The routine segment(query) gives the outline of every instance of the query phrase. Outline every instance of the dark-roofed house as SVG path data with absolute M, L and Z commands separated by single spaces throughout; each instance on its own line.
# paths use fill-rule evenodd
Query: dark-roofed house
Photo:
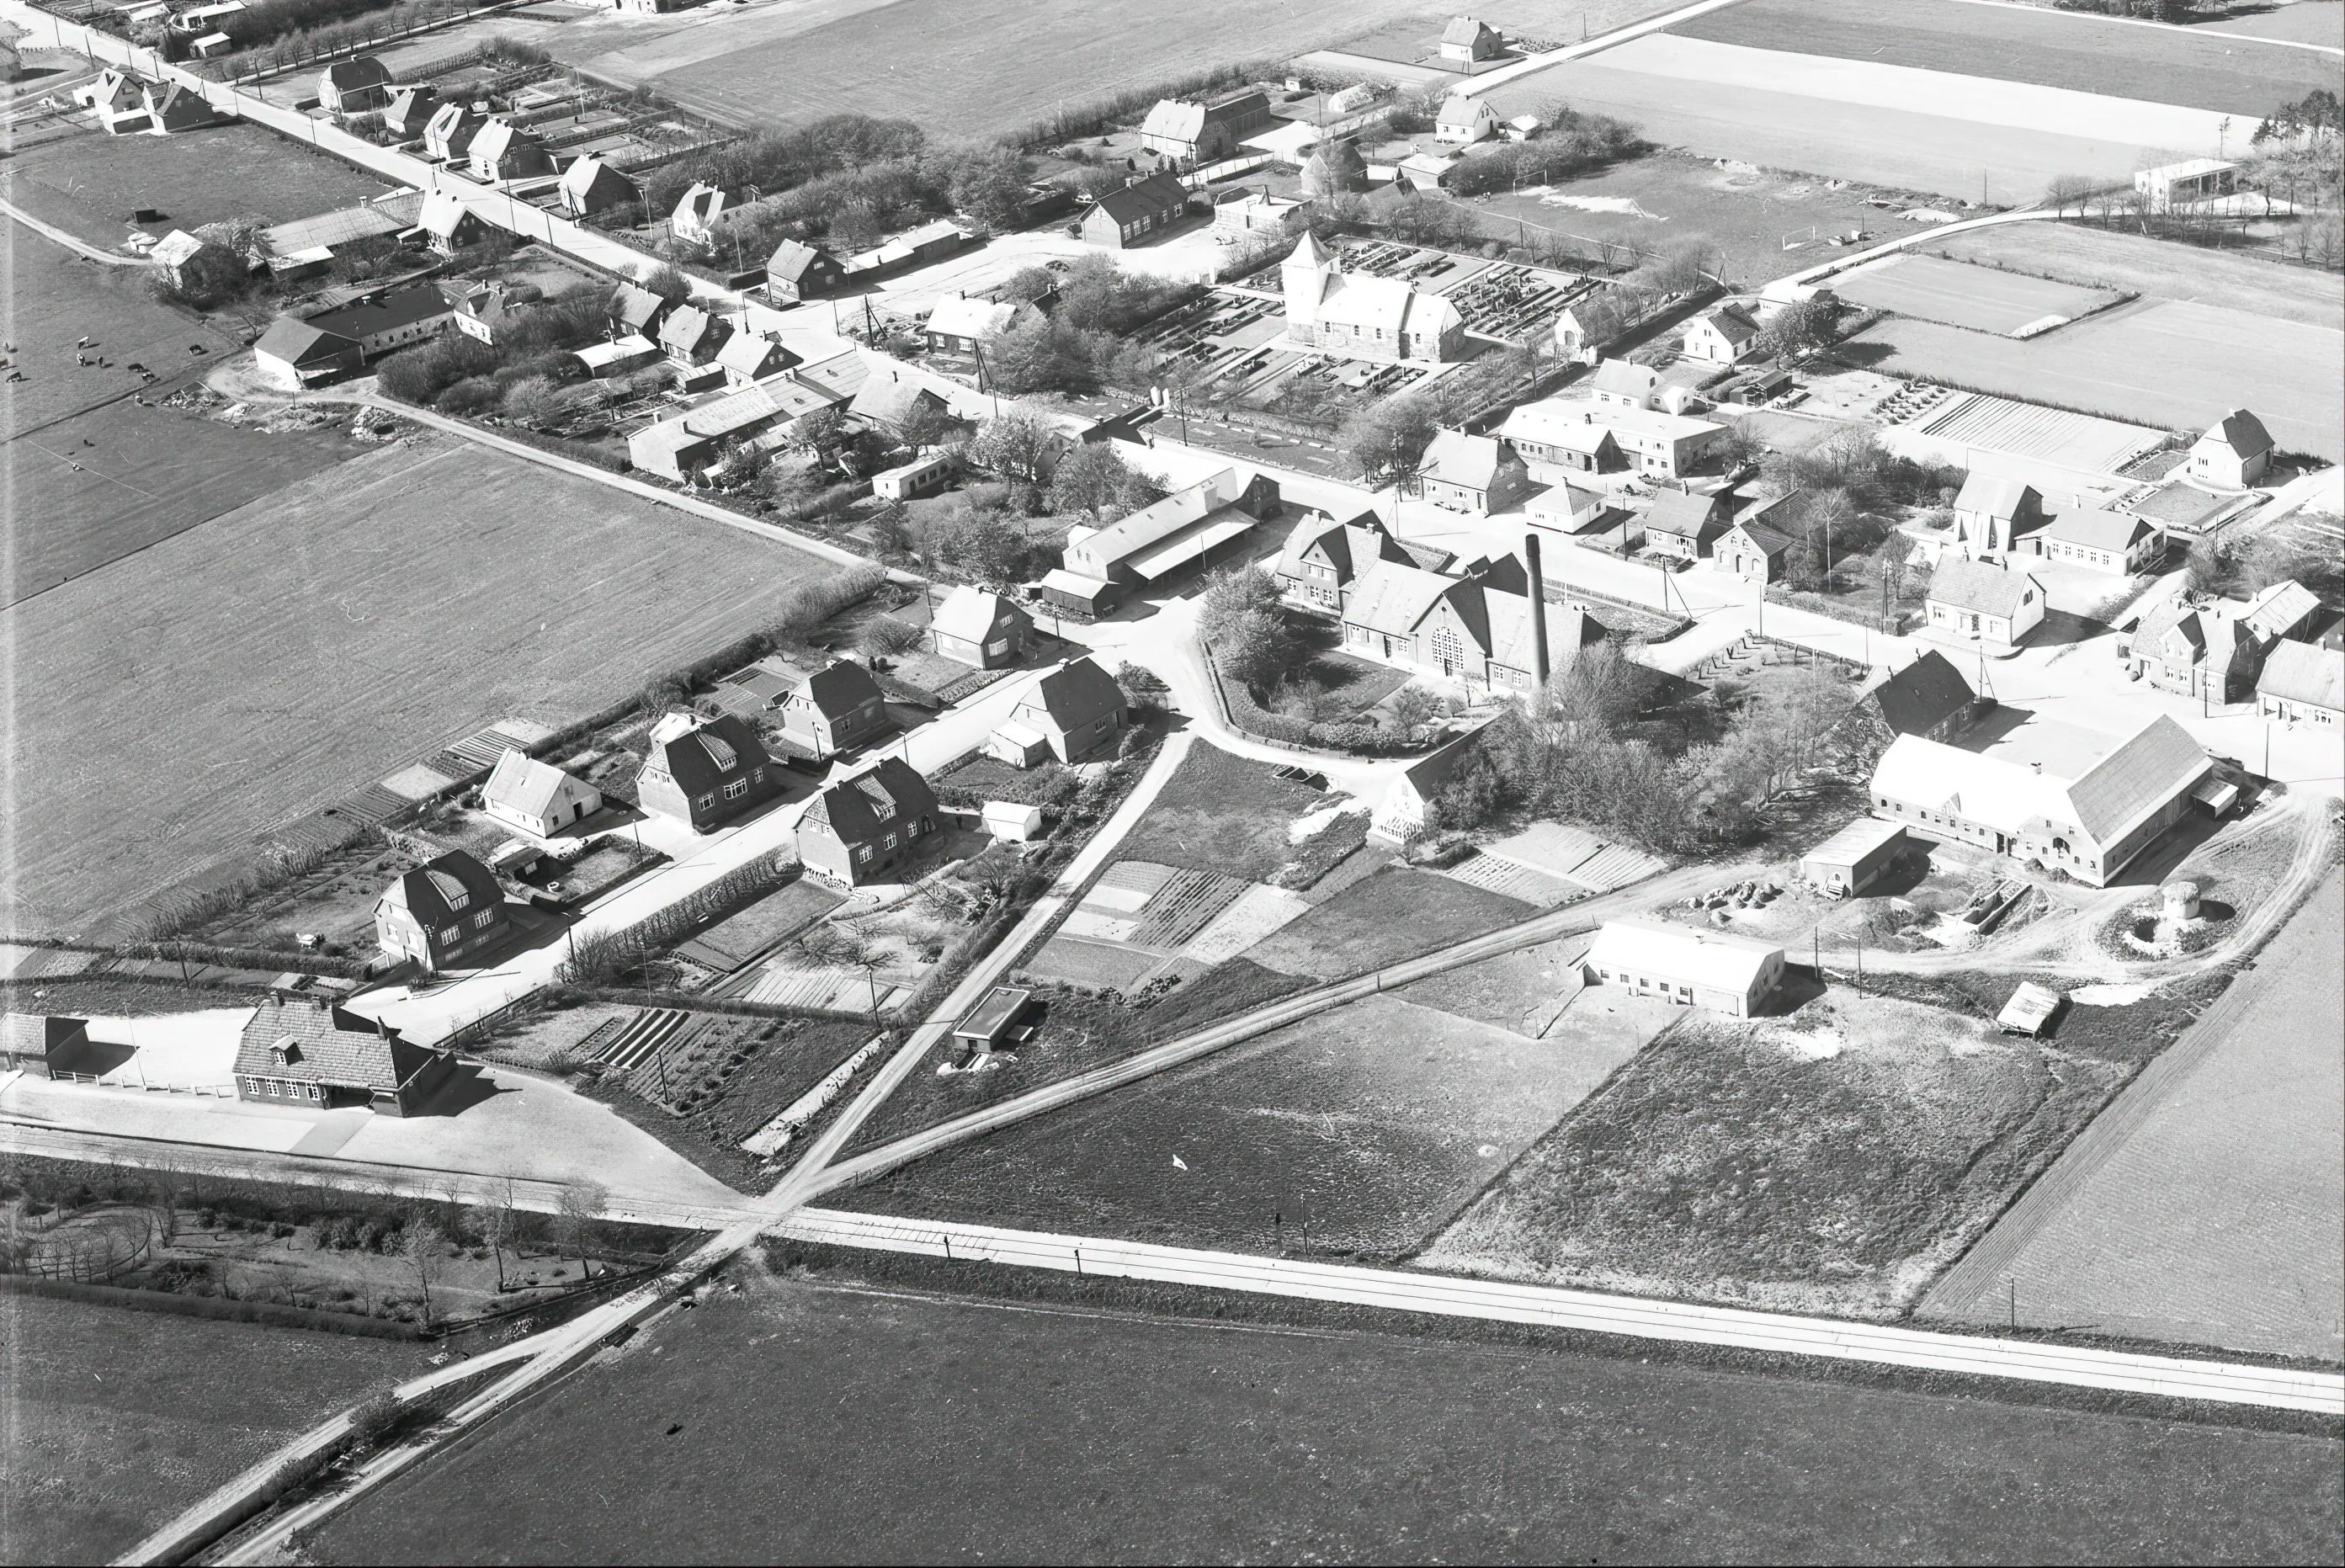
M 1973 471 L 1966 477 L 1954 503 L 1954 548 L 1963 558 L 1999 560 L 2012 551 L 2022 538 L 2040 528 L 2045 519 L 2040 494 L 2032 487 L 2019 481 Z
M 455 849 L 401 875 L 378 897 L 374 912 L 379 944 L 385 952 L 412 962 L 427 973 L 437 973 L 474 958 L 503 938 L 511 929 L 511 917 L 501 888 L 493 874 L 470 854 Z
M 491 119 L 473 136 L 464 156 L 472 177 L 487 184 L 533 178 L 553 174 L 553 158 L 538 137 L 501 116 Z
M 1439 46 L 1439 56 L 1444 59 L 1469 64 L 1501 57 L 1505 49 L 1504 41 L 1497 31 L 1477 18 L 1457 15 L 1450 18 L 1445 27 Z
M 605 158 L 592 156 L 576 158 L 563 173 L 557 187 L 562 210 L 574 217 L 586 217 L 641 200 L 640 190 L 634 181 Z
M 436 161 L 450 162 L 464 158 L 482 128 L 487 124 L 487 116 L 468 104 L 452 101 L 442 104 L 426 123 L 423 135 L 426 154 Z
M 391 73 L 374 56 L 361 56 L 331 64 L 320 73 L 319 83 L 319 105 L 337 116 L 381 108 L 389 102 Z
M 1123 248 L 1180 222 L 1185 214 L 1188 192 L 1173 175 L 1159 173 L 1136 180 L 1097 199 L 1079 221 L 1084 242 L 1106 248 Z
M 341 307 L 308 317 L 309 324 L 356 343 L 368 361 L 386 352 L 439 335 L 455 318 L 455 307 L 439 287 L 428 282 L 421 282 L 363 297 Z
M 1508 555 L 1476 563 L 1458 578 L 1380 561 L 1361 577 L 1342 614 L 1345 649 L 1350 652 L 1439 677 L 1518 692 L 1537 687 L 1537 645 L 1526 572 L 1519 559 Z M 1569 664 L 1580 649 L 1604 638 L 1608 629 L 1583 611 L 1548 602 L 1543 606 L 1549 673 Z
M 787 238 L 779 243 L 768 261 L 764 287 L 768 297 L 783 303 L 796 303 L 827 295 L 841 286 L 845 273 L 838 259 L 824 248 Z
M 1925 594 L 1927 623 L 1934 633 L 1974 640 L 1992 653 L 2013 652 L 2043 620 L 2046 606 L 2043 585 L 2025 571 L 2007 570 L 1986 561 L 1948 560 L 1937 566 Z
M 1930 649 L 1902 670 L 1873 678 L 1859 696 L 1855 713 L 1873 724 L 1885 741 L 1909 733 L 1937 742 L 1949 742 L 1968 728 L 1981 703 L 1958 668 L 1941 652 Z
M 147 86 L 144 93 L 156 135 L 167 135 L 198 129 L 214 124 L 220 116 L 203 94 L 179 82 Z
M 1551 485 L 1563 482 L 1571 475 L 1619 470 L 1629 466 L 1619 445 L 1606 426 L 1596 423 L 1589 404 L 1544 400 L 1515 407 L 1496 430 L 1527 463 L 1532 481 Z
M 1234 155 L 1242 139 L 1270 126 L 1272 116 L 1268 97 L 1259 91 L 1240 93 L 1212 104 L 1171 98 L 1160 100 L 1144 118 L 1139 139 L 1142 148 L 1178 161 L 1205 163 Z
M 937 436 L 954 422 L 949 403 L 943 395 L 892 368 L 885 374 L 872 374 L 858 389 L 848 404 L 847 412 L 872 427 L 901 440 L 907 431 L 929 433 L 926 444 L 937 444 Z
M 2256 684 L 2259 715 L 2334 730 L 2345 725 L 2345 651 L 2299 641 L 2282 640 L 2269 650 Z
M 357 341 L 296 318 L 284 315 L 274 321 L 255 344 L 256 364 L 262 373 L 283 386 L 299 389 L 362 368 L 364 356 Z
M 695 366 L 713 362 L 733 330 L 727 322 L 696 305 L 684 304 L 668 312 L 660 328 L 659 341 L 666 356 L 675 363 Z
M 2152 522 L 2134 515 L 2085 507 L 2063 512 L 2031 536 L 2045 559 L 2112 575 L 2127 576 L 2156 568 L 2167 553 L 2165 532 Z
M 482 788 L 482 807 L 489 816 L 539 837 L 547 837 L 594 814 L 603 804 L 600 790 L 552 764 L 533 758 L 515 748 L 507 747 Z
M 662 296 L 631 283 L 621 283 L 614 291 L 609 307 L 608 326 L 614 338 L 634 336 L 655 337 L 671 308 Z
M 441 106 L 437 89 L 427 84 L 401 87 L 393 93 L 383 113 L 383 126 L 396 138 L 403 141 L 421 137 Z
M 1764 330 L 1748 309 L 1738 304 L 1725 304 L 1691 319 L 1682 329 L 1681 349 L 1688 358 L 1713 363 L 1732 364 L 1751 354 L 1759 346 Z
M 1446 429 L 1437 430 L 1420 472 L 1422 498 L 1444 509 L 1487 516 L 1517 509 L 1527 499 L 1532 487 L 1526 463 L 1504 440 Z
M 459 331 L 480 341 L 493 344 L 501 333 L 508 330 L 524 316 L 526 301 L 515 299 L 503 281 L 488 283 L 457 282 L 443 283 L 439 286 L 454 309 L 453 323 Z
M 2256 685 L 2265 652 L 2304 624 L 2318 605 L 2318 599 L 2294 582 L 2282 582 L 2246 600 L 2199 597 L 2179 591 L 2145 611 L 2122 652 L 2131 676 L 2187 697 L 2199 696 L 2217 702 L 2244 701 Z
M 2260 420 L 2249 410 L 2236 408 L 2206 431 L 2191 448 L 2186 471 L 2196 481 L 2236 489 L 2253 484 L 2264 475 L 2277 444 Z
M 1372 511 L 1364 511 L 1347 521 L 1339 521 L 1327 512 L 1314 511 L 1294 525 L 1274 572 L 1284 596 L 1304 609 L 1340 616 L 1355 582 L 1378 561 L 1411 567 L 1416 563 Z
M 926 780 L 899 757 L 888 756 L 851 776 L 826 787 L 810 801 L 796 829 L 800 862 L 809 870 L 848 886 L 878 880 L 919 854 L 937 832 L 938 799 Z
M 637 777 L 638 804 L 704 834 L 713 830 L 777 796 L 784 783 L 754 729 L 731 713 L 707 720 L 687 712 L 674 712 L 663 716 L 651 729 L 650 748 Z
M 1370 819 L 1373 833 L 1394 843 L 1404 842 L 1428 825 L 1434 801 L 1470 758 L 1478 753 L 1489 726 L 1487 722 L 1449 741 L 1409 765 L 1390 785 Z
M 1670 488 L 1656 490 L 1644 524 L 1649 550 L 1658 556 L 1691 562 L 1709 558 L 1716 542 L 1735 521 L 1737 498 L 1728 490 L 1707 495 Z
M 429 249 L 448 257 L 480 241 L 488 233 L 488 226 L 451 191 L 434 190 L 424 198 L 416 223 Z
M 0 1071 L 17 1070 L 47 1077 L 65 1068 L 68 1058 L 88 1043 L 86 1019 L 10 1012 L 0 1016 Z
M 1088 656 L 1071 661 L 1042 677 L 1025 693 L 998 733 L 1030 751 L 1033 739 L 1061 764 L 1080 764 L 1112 751 L 1129 716 L 1124 696 L 1113 678 Z
M 888 725 L 883 693 L 868 671 L 850 661 L 837 661 L 802 679 L 781 703 L 785 733 L 817 759 L 857 746 Z
M 454 1053 L 413 1044 L 391 1028 L 330 1004 L 300 997 L 274 996 L 259 1007 L 241 1031 L 235 1068 L 239 1099 L 320 1109 L 363 1107 L 381 1114 L 404 1117 L 416 1113 L 455 1070 Z
M 1714 566 L 1749 582 L 1763 584 L 1774 582 L 1783 576 L 1793 542 L 1791 536 L 1764 520 L 1763 508 L 1753 508 L 1714 540 L 1711 558 Z
M 929 630 L 930 647 L 939 655 L 984 670 L 1015 663 L 1023 656 L 1033 630 L 1032 617 L 1005 595 L 966 584 L 954 587 L 933 612 Z

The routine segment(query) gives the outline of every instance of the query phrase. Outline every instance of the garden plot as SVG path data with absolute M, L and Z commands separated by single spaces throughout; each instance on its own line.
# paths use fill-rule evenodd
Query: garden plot
M 1118 862 L 1103 873 L 1027 968 L 1037 977 L 1087 986 L 1131 990 L 1169 970 L 1189 944 L 1249 893 L 1274 891 L 1218 874 L 1130 860 Z M 1229 944 L 1225 936 L 1213 944 L 1215 950 Z
M 1905 1309 L 2086 1123 L 2128 1075 L 2125 1067 L 2002 1036 L 1991 1023 L 1887 997 L 1836 990 L 1786 1019 L 1740 1021 L 1700 1014 L 1685 1017 L 1530 1151 L 1428 1248 L 1419 1261 L 1445 1270 L 1795 1310 L 1889 1317 Z
M 2117 302 L 2119 295 L 2017 273 L 2003 272 L 1928 256 L 1906 254 L 1889 257 L 1839 276 L 1832 287 L 1842 298 L 1859 306 L 2010 337 L 2024 337 L 2079 319 Z
M 1401 866 L 1387 866 L 1346 887 L 1281 929 L 1246 956 L 1254 962 L 1286 974 L 1331 980 L 1359 973 L 1527 918 L 1537 907 L 1522 899 L 1467 885 L 1442 874 Z

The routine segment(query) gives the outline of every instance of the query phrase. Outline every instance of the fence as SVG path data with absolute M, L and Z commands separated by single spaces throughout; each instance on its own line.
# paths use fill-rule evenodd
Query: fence
M 237 1098 L 236 1085 L 232 1080 L 227 1083 L 186 1085 L 157 1082 L 141 1078 L 136 1081 L 105 1077 L 90 1074 L 69 1071 L 52 1071 L 48 1076 L 55 1081 L 79 1083 L 94 1087 L 186 1095 L 199 1098 Z
M 256 83 L 313 65 L 359 54 L 408 38 L 471 21 L 482 14 L 515 8 L 525 0 L 497 0 L 496 4 L 481 5 L 470 0 L 443 0 L 441 15 L 408 25 L 391 25 L 378 35 L 371 24 L 357 37 L 344 38 L 320 46 L 299 42 L 258 44 L 240 53 L 269 53 L 272 57 L 270 63 L 225 79 L 233 84 Z

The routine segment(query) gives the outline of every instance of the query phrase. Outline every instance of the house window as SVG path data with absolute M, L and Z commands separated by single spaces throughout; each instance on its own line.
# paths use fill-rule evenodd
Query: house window
M 452 926 L 440 930 L 440 940 L 442 945 L 454 945 L 462 939 L 462 926 Z
M 705 794 L 695 798 L 695 809 L 704 811 L 711 809 L 716 803 L 716 796 L 712 794 Z
M 891 832 L 883 836 L 880 846 L 883 851 L 892 851 L 898 846 L 898 835 L 895 833 Z
M 495 917 L 495 911 L 484 908 L 474 916 L 472 923 L 475 929 L 485 930 L 490 926 Z
M 867 864 L 872 859 L 873 854 L 871 846 L 868 845 L 857 846 L 856 853 L 856 859 L 858 864 Z
M 872 805 L 873 814 L 878 820 L 884 821 L 890 820 L 895 814 L 895 808 L 891 803 L 881 801 L 875 801 Z
M 723 786 L 723 795 L 728 801 L 741 798 L 746 794 L 748 788 L 747 781 L 736 779 L 727 783 Z
M 470 900 L 469 893 L 458 892 L 448 896 L 447 902 L 451 912 L 460 912 L 468 906 Z

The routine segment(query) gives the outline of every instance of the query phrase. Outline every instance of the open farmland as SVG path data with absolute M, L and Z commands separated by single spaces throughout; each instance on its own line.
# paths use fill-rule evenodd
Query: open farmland
M 2345 934 L 2345 889 L 2334 871 L 2170 1058 L 2141 1079 L 1921 1303 L 1926 1315 L 2034 1326 L 2087 1323 L 2116 1334 L 2337 1361 L 2345 1351 L 2345 1288 L 2336 1239 L 2345 1223 L 2345 1173 L 2340 1167 L 2340 1055 L 2345 1029 L 2335 962 Z
M 2012 272 L 2003 272 L 1926 256 L 1895 255 L 1834 278 L 1832 292 L 1855 305 L 2008 337 L 2051 319 L 2073 320 L 2116 302 L 2116 295 Z
M 1961 74 L 2259 117 L 2318 87 L 2336 88 L 2338 62 L 2313 51 L 2198 35 L 2184 29 L 2132 25 L 2009 5 L 1983 5 L 1961 0 L 1742 0 L 1671 25 L 1674 35 L 1748 47 Z
M 714 1293 L 491 1423 L 472 1440 L 362 1496 L 309 1536 L 309 1554 L 326 1564 L 479 1562 L 1386 1561 L 1987 1561 L 2334 1559 L 2342 1483 L 2330 1440 L 1436 1340 L 1170 1320 L 1120 1311 L 1119 1282 L 1102 1282 L 1071 1310 L 751 1277 L 741 1294 Z
M 428 1345 L 144 1312 L 14 1294 L 0 1297 L 0 1326 L 8 1351 L 0 1361 L 0 1400 L 8 1412 L 8 1461 L 0 1490 L 0 1559 L 14 1563 L 102 1562 L 127 1551 L 149 1531 L 283 1443 L 377 1389 L 423 1371 Z
M 171 137 L 108 136 L 96 129 L 38 145 L 10 159 L 0 176 L 0 194 L 41 219 L 102 248 L 120 246 L 138 208 L 154 208 L 165 216 L 157 222 L 138 226 L 159 237 L 170 229 L 240 217 L 272 223 L 321 213 L 387 192 L 391 186 L 338 158 L 306 148 L 255 124 L 239 121 Z
M 1611 115 L 1637 124 L 1650 140 L 1708 158 L 1730 158 L 1766 167 L 2002 204 L 2035 200 L 2056 175 L 2082 174 L 2112 180 L 2127 180 L 2153 147 L 2080 121 L 2068 129 L 1992 123 L 1974 117 L 1964 95 L 1951 90 L 1921 97 L 1900 89 L 1903 100 L 1886 106 L 1803 89 L 1758 51 L 1748 51 L 1750 81 L 1713 80 L 1679 74 L 1670 57 L 1645 53 L 1646 46 L 1691 42 L 1645 37 L 1581 60 L 1565 61 L 1504 84 L 1487 96 L 1503 116 L 1532 113 L 1560 97 L 1582 111 Z M 1963 84 L 1943 77 L 1949 90 Z
M 2283 449 L 2337 461 L 2345 458 L 2345 334 L 2216 306 L 2146 298 L 2024 341 L 1918 320 L 1883 320 L 1841 346 L 1838 356 L 1865 369 L 2083 410 L 2154 427 L 2196 431 L 2237 406 L 2255 410 Z
M 754 629 L 789 583 L 827 568 L 785 548 L 465 443 L 412 440 L 352 460 L 6 611 L 0 631 L 18 654 L 8 756 L 14 784 L 10 930 L 72 930 L 229 852 L 254 833 L 387 774 L 483 723 L 512 715 L 559 724 L 634 690 L 645 678 Z
M 2040 275 L 2094 288 L 2108 288 L 2171 299 L 2219 301 L 2225 308 L 2335 330 L 2345 329 L 2345 295 L 2333 274 L 2157 238 L 2085 222 L 2025 222 L 1994 225 L 1951 235 L 1927 248 L 1935 255 Z
M 2127 1075 L 2124 1067 L 2003 1037 L 1990 1024 L 1907 1002 L 1837 991 L 1782 1021 L 1741 1022 L 1698 1013 L 1685 1017 L 1525 1156 L 1425 1252 L 1422 1262 L 1442 1270 L 1639 1293 L 1715 1300 L 1788 1310 L 1888 1316 L 1909 1305 L 2096 1112 Z
M 2337 0 L 2299 0 L 2295 2 L 2237 15 L 2206 17 L 2201 30 L 2209 35 L 2243 34 L 2259 37 L 2316 45 L 2333 50 L 2345 49 L 2345 5 Z
M 1277 971 L 1326 980 L 1351 976 L 1528 918 L 1536 912 L 1536 905 L 1432 872 L 1394 865 L 1349 885 L 1252 949 L 1249 959 Z
M 1376 996 L 1325 1013 L 1146 1081 L 943 1151 L 843 1197 L 849 1208 L 1204 1247 L 1264 1251 L 1281 1244 L 1318 1253 L 1393 1259 L 1411 1250 L 1662 1027 L 1667 1011 L 1653 1003 L 1620 1011 L 1575 1007 L 1542 1039 L 1396 996 Z

